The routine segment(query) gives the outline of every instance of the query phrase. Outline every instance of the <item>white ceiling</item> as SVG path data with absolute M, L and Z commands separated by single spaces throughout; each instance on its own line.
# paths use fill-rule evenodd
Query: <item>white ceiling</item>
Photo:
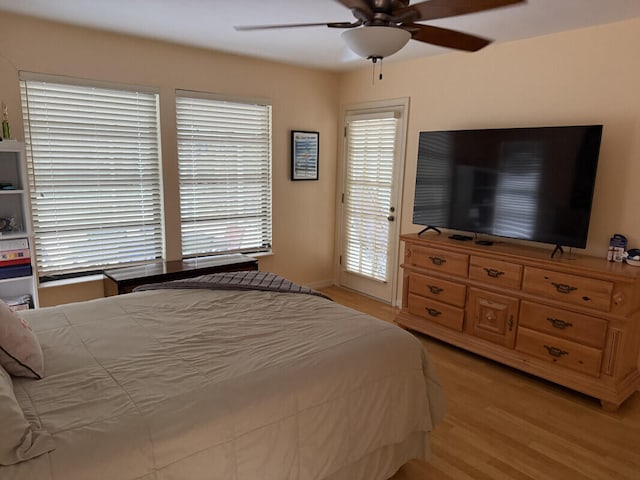
M 188 45 L 324 69 L 343 70 L 364 66 L 366 62 L 348 50 L 340 36 L 342 30 L 316 27 L 240 32 L 234 30 L 234 25 L 243 25 L 353 21 L 350 11 L 334 0 L 0 0 L 0 10 L 29 15 L 79 25 L 175 42 Z M 640 17 L 640 0 L 529 0 L 526 4 L 502 8 L 483 13 L 466 15 L 427 23 L 471 33 L 503 42 Z M 402 60 L 445 53 L 451 50 L 411 41 L 402 50 L 384 61 Z

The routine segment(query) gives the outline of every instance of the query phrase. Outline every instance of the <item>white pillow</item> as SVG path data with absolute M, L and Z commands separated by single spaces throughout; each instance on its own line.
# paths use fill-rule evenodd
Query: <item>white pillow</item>
M 38 429 L 27 421 L 21 408 L 17 402 L 13 389 L 13 384 L 10 376 L 0 365 L 0 465 L 12 465 L 43 454 L 54 449 L 55 445 L 53 439 L 46 431 Z
M 6 303 L 0 301 L 0 364 L 10 375 L 41 379 L 44 375 L 44 363 L 42 349 L 31 327 L 16 313 L 11 310 Z

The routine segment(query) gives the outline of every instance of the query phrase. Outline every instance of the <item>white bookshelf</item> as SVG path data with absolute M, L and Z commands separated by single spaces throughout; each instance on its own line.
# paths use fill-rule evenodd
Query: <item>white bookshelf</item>
M 11 184 L 14 188 L 8 190 L 0 189 L 0 218 L 15 217 L 15 228 L 11 230 L 0 230 L 0 251 L 5 240 L 16 240 L 27 239 L 31 257 L 31 275 L 5 279 L 0 277 L 0 299 L 10 299 L 28 294 L 32 296 L 34 306 L 38 306 L 37 276 L 34 247 L 34 240 L 31 223 L 29 189 L 26 173 L 26 163 L 24 145 L 21 141 L 0 141 L 0 184 Z

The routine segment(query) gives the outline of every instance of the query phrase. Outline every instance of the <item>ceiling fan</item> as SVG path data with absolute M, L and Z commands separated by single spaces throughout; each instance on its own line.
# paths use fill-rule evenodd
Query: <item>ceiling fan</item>
M 411 39 L 435 45 L 466 51 L 477 51 L 491 43 L 489 39 L 445 28 L 422 24 L 416 22 L 473 13 L 525 2 L 525 0 L 429 0 L 409 5 L 410 0 L 335 0 L 350 9 L 355 18 L 353 22 L 308 23 L 246 26 L 235 26 L 236 30 L 241 31 L 319 26 L 346 29 L 342 36 L 351 50 L 374 63 L 397 52 Z

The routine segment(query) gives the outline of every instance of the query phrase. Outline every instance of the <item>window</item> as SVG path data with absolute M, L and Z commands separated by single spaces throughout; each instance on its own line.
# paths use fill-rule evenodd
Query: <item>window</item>
M 40 276 L 45 279 L 70 273 L 96 271 L 112 265 L 162 258 L 162 228 L 157 93 L 133 88 L 96 86 L 85 82 L 21 73 L 20 79 L 37 261 Z
M 218 252 L 248 252 L 267 251 L 271 248 L 272 234 L 271 175 L 271 106 L 260 102 L 243 102 L 220 99 L 210 94 L 184 91 L 177 91 L 177 131 L 180 192 L 182 248 L 183 257 Z

